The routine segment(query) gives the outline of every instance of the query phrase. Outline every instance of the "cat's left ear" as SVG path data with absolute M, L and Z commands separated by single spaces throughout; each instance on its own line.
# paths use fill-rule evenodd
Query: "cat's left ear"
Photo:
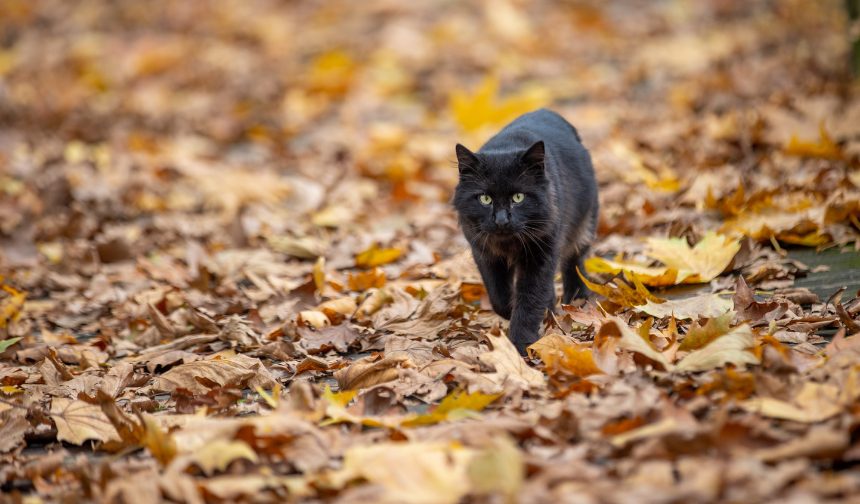
M 465 171 L 472 170 L 476 170 L 480 164 L 480 162 L 477 156 L 467 148 L 460 144 L 456 144 L 456 154 L 457 154 L 459 170 L 461 174 Z
M 521 159 L 522 163 L 526 170 L 536 169 L 542 172 L 544 168 L 545 156 L 545 146 L 543 141 L 538 141 L 526 150 Z

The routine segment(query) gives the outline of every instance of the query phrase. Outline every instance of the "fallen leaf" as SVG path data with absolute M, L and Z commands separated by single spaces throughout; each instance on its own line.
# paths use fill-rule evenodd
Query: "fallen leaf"
M 665 302 L 665 300 L 653 296 L 642 284 L 637 277 L 633 277 L 634 289 L 617 278 L 614 281 L 615 286 L 594 284 L 584 277 L 581 272 L 577 269 L 578 274 L 588 288 L 595 292 L 604 296 L 620 305 L 628 307 L 634 307 L 647 304 L 658 305 Z M 595 272 L 591 268 L 589 271 Z
M 636 309 L 658 318 L 672 316 L 677 319 L 691 319 L 720 317 L 733 308 L 734 304 L 732 300 L 724 298 L 717 294 L 709 294 L 680 299 L 666 301 L 660 304 L 656 304 L 649 300 L 646 304 L 637 306 Z
M 81 446 L 86 440 L 96 440 L 104 442 L 113 441 L 122 441 L 111 422 L 99 406 L 87 403 L 83 401 L 64 398 L 53 398 L 51 405 L 50 415 L 58 430 L 57 439 Z
M 473 450 L 449 443 L 388 443 L 354 446 L 345 451 L 342 472 L 333 476 L 336 488 L 355 478 L 362 478 L 383 490 L 381 495 L 377 495 L 375 501 L 380 503 L 425 504 L 455 504 L 470 491 L 469 465 L 474 455 Z
M 400 256 L 401 252 L 400 250 L 395 248 L 387 249 L 379 249 L 375 243 L 371 248 L 357 255 L 355 261 L 358 268 L 374 268 L 394 261 Z
M 305 349 L 310 353 L 319 353 L 333 348 L 342 353 L 346 353 L 349 347 L 355 343 L 362 335 L 352 326 L 348 323 L 343 323 L 338 325 L 333 325 L 318 327 L 313 330 L 305 326 L 297 328 L 297 332 Z
M 475 392 L 471 394 L 460 391 L 454 391 L 443 399 L 442 402 L 429 413 L 409 420 L 404 421 L 401 425 L 404 427 L 414 427 L 433 424 L 444 421 L 455 421 L 464 418 L 475 416 L 475 412 L 480 412 L 488 405 L 498 398 L 501 394 L 486 395 L 480 392 Z
M 333 376 L 337 380 L 340 390 L 349 391 L 369 388 L 373 386 L 392 381 L 398 378 L 400 366 L 412 366 L 408 356 L 385 357 L 375 354 L 355 361 L 345 368 L 334 372 Z
M 677 362 L 674 369 L 678 371 L 703 371 L 730 364 L 737 366 L 744 366 L 748 364 L 759 364 L 760 360 L 749 350 L 755 345 L 755 339 L 748 325 L 742 324 L 729 332 L 712 340 L 703 347 L 692 352 Z
M 197 465 L 208 477 L 217 472 L 224 472 L 232 462 L 242 459 L 255 463 L 259 461 L 257 454 L 247 443 L 237 440 L 223 440 L 217 439 L 207 443 L 193 452 L 174 459 L 171 465 Z
M 730 332 L 730 324 L 734 316 L 733 312 L 714 318 L 709 318 L 704 326 L 699 326 L 698 321 L 694 321 L 687 333 L 681 341 L 679 350 L 684 351 L 694 350 L 702 347 L 717 338 Z
M 638 353 L 662 365 L 668 372 L 673 369 L 672 365 L 663 354 L 656 350 L 638 334 L 629 328 L 629 326 L 616 316 L 607 317 L 608 322 L 604 324 L 598 334 L 595 338 L 610 337 L 618 337 L 618 347 L 634 352 Z
M 513 344 L 503 332 L 496 336 L 489 332 L 484 334 L 492 347 L 492 351 L 479 355 L 478 360 L 493 367 L 496 372 L 484 374 L 485 377 L 498 384 L 505 384 L 512 381 L 527 389 L 541 389 L 545 387 L 544 375 L 539 371 L 530 367 L 520 355 Z

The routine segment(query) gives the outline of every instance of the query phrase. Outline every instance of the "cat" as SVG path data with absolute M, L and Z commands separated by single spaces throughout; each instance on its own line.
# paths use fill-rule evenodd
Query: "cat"
M 546 309 L 554 310 L 557 301 L 554 286 L 556 267 L 561 269 L 563 284 L 562 303 L 569 304 L 574 297 L 585 298 L 591 293 L 577 273 L 577 267 L 584 273 L 583 261 L 590 251 L 596 232 L 599 208 L 597 186 L 590 156 L 574 127 L 557 113 L 543 109 L 520 116 L 504 128 L 475 153 L 460 144 L 456 145 L 459 179 L 453 200 L 459 223 L 470 246 L 493 309 L 497 314 L 510 321 L 509 337 L 521 355 L 526 355 L 526 348 L 536 341 Z

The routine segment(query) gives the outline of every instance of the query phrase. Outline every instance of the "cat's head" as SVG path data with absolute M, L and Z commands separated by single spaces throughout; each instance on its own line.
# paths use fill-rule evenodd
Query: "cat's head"
M 456 188 L 453 203 L 458 212 L 461 224 L 467 232 L 487 238 L 512 239 L 543 236 L 550 225 L 553 213 L 548 180 L 545 171 L 545 147 L 541 140 L 527 149 L 514 153 L 473 153 L 459 143 L 456 147 L 459 169 L 459 183 Z

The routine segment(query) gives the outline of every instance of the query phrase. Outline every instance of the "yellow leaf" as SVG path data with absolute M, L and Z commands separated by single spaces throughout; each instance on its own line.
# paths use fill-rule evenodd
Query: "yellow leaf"
M 374 444 L 358 445 L 348 448 L 343 458 L 343 470 L 330 476 L 330 483 L 337 488 L 357 479 L 363 479 L 380 490 L 372 500 L 379 503 L 418 504 L 456 504 L 471 491 L 469 467 L 476 451 L 453 443 L 431 442 L 415 442 L 405 443 L 383 442 Z
M 563 349 L 567 346 L 573 343 L 573 341 L 570 337 L 556 333 L 551 334 L 547 334 L 527 348 L 531 357 L 538 356 L 545 362 L 546 362 L 545 354 L 547 356 L 554 352 L 558 355 L 563 354 Z
M 651 267 L 638 262 L 626 261 L 618 257 L 614 260 L 608 260 L 598 257 L 589 258 L 585 263 L 586 271 L 592 273 L 607 273 L 616 275 L 620 272 L 624 271 L 627 277 L 637 278 L 645 284 L 652 286 L 661 286 L 676 285 L 678 274 L 677 270 L 671 269 L 664 267 Z
M 371 248 L 361 253 L 356 256 L 356 267 L 363 268 L 372 268 L 395 261 L 400 256 L 401 252 L 400 250 L 395 248 L 387 249 L 379 249 L 375 243 Z
M 748 350 L 754 346 L 755 339 L 750 328 L 747 324 L 742 324 L 728 333 L 718 337 L 699 349 L 694 351 L 679 361 L 673 368 L 677 371 L 704 371 L 723 366 L 728 363 L 743 367 L 747 364 L 759 364 L 760 360 Z
M 601 328 L 595 338 L 596 339 L 607 336 L 611 336 L 618 337 L 618 347 L 626 349 L 630 351 L 638 353 L 662 365 L 668 371 L 674 369 L 672 365 L 664 355 L 656 350 L 638 334 L 631 329 L 628 325 L 619 318 L 614 316 L 610 316 Z
M 472 95 L 457 90 L 451 94 L 451 106 L 454 116 L 462 127 L 468 131 L 476 130 L 485 125 L 492 125 L 504 123 L 518 116 L 536 109 L 546 104 L 549 98 L 546 92 L 540 89 L 525 91 L 501 100 L 497 98 L 499 85 L 498 78 L 489 75 Z
M 316 291 L 319 295 L 323 292 L 325 285 L 325 257 L 321 256 L 317 259 L 312 271 L 314 283 Z
M 328 403 L 326 407 L 325 414 L 328 418 L 320 423 L 321 426 L 329 425 L 343 422 L 364 425 L 372 427 L 380 427 L 384 425 L 379 419 L 356 415 L 348 410 L 347 406 L 357 394 L 357 390 L 338 392 L 332 392 L 330 387 L 327 385 L 323 394 L 323 399 Z
M 347 295 L 343 297 L 326 301 L 317 306 L 315 310 L 322 313 L 326 308 L 342 315 L 351 316 L 358 308 L 356 301 Z
M 514 345 L 504 333 L 497 335 L 487 333 L 488 342 L 492 345 L 493 351 L 478 355 L 478 360 L 486 364 L 490 364 L 495 369 L 495 373 L 482 373 L 482 376 L 499 385 L 513 383 L 517 383 L 527 389 L 542 389 L 546 386 L 543 373 L 529 366 L 520 355 Z
M 701 283 L 708 282 L 722 273 L 732 260 L 740 248 L 738 241 L 709 231 L 693 248 L 689 247 L 685 239 L 681 238 L 659 239 L 651 238 L 646 241 L 650 249 L 647 255 L 665 264 L 667 268 L 678 270 L 678 283 Z
M 805 382 L 801 391 L 792 403 L 768 397 L 755 397 L 739 403 L 740 407 L 748 411 L 754 412 L 767 417 L 784 419 L 807 423 L 817 423 L 837 415 L 845 410 L 845 406 L 838 402 L 839 389 L 833 385 Z
M 820 133 L 821 137 L 820 141 L 816 143 L 807 141 L 801 141 L 796 135 L 792 136 L 791 140 L 786 149 L 786 154 L 795 156 L 812 157 L 827 159 L 840 159 L 842 155 L 838 145 L 832 141 L 826 131 L 823 122 L 820 126 Z
M 256 463 L 258 460 L 257 454 L 248 444 L 243 441 L 235 440 L 224 440 L 216 439 L 211 440 L 204 444 L 198 449 L 189 455 L 189 464 L 193 463 L 201 468 L 206 475 L 210 476 L 217 471 L 222 472 L 226 470 L 233 461 L 243 459 Z
M 176 456 L 177 450 L 176 444 L 172 436 L 161 429 L 157 422 L 149 415 L 139 415 L 142 421 L 145 429 L 142 443 L 162 465 L 167 465 Z
M 2 386 L 0 389 L 4 394 L 11 394 L 20 393 L 24 392 L 24 391 L 13 386 Z
M 695 320 L 702 317 L 709 318 L 720 317 L 732 309 L 734 305 L 732 299 L 726 299 L 717 294 L 708 294 L 693 297 L 666 301 L 660 304 L 656 304 L 650 301 L 643 305 L 636 306 L 637 309 L 652 316 L 660 318 L 670 316 L 680 319 L 691 319 Z
M 545 360 L 543 354 L 541 357 L 546 365 L 548 374 L 552 374 L 560 370 L 564 370 L 574 376 L 581 377 L 604 373 L 595 362 L 590 345 L 575 343 L 574 344 L 564 347 L 561 355 L 554 353 L 548 353 Z
M 618 279 L 614 281 L 617 287 L 612 287 L 608 285 L 601 285 L 590 282 L 577 268 L 578 273 L 589 289 L 606 297 L 616 303 L 628 307 L 633 307 L 650 303 L 658 305 L 667 301 L 652 295 L 640 281 L 636 275 L 632 277 L 635 289 L 626 284 Z M 588 267 L 588 260 L 585 265 Z
M 708 319 L 706 324 L 700 327 L 695 320 L 680 345 L 679 350 L 684 351 L 693 350 L 704 346 L 715 339 L 729 332 L 729 326 L 734 315 L 734 311 L 719 317 Z
M 311 90 L 322 92 L 336 96 L 343 95 L 348 89 L 353 79 L 354 74 L 358 67 L 354 60 L 345 52 L 338 50 L 334 50 L 316 57 L 309 70 L 309 82 Z
M 0 305 L 0 328 L 5 328 L 9 321 L 16 321 L 20 316 L 21 309 L 23 308 L 27 293 L 25 292 L 20 292 L 13 288 L 6 285 L 1 285 L 2 289 L 13 295 L 5 299 L 2 305 Z
M 472 415 L 476 412 L 482 411 L 487 406 L 500 396 L 500 394 L 484 394 L 480 392 L 475 392 L 471 394 L 458 391 L 454 391 L 444 398 L 438 406 L 431 412 L 406 421 L 402 423 L 402 427 L 413 427 L 433 424 L 444 421 L 452 421 Z
M 299 317 L 304 324 L 309 324 L 315 327 L 322 327 L 331 324 L 331 320 L 321 311 L 315 310 L 304 310 L 299 313 Z

